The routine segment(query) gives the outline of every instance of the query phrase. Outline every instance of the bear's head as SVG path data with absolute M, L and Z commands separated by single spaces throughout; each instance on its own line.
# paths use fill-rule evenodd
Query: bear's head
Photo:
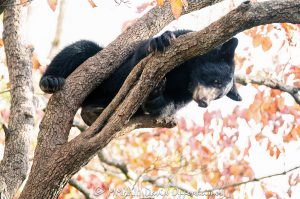
M 231 99 L 237 101 L 241 101 L 242 99 L 237 90 L 234 77 L 234 72 L 235 68 L 234 61 L 234 53 L 236 48 L 238 44 L 238 39 L 233 38 L 228 41 L 222 45 L 216 48 L 204 55 L 195 58 L 194 62 L 198 63 L 196 67 L 191 75 L 191 82 L 190 89 L 192 93 L 193 100 L 197 102 L 200 107 L 207 107 L 211 101 L 221 98 L 225 95 Z

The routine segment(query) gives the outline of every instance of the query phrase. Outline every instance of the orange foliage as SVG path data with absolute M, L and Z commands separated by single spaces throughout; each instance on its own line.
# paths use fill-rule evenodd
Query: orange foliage
M 53 12 L 54 10 L 55 12 L 57 5 L 57 0 L 48 0 L 48 3 L 49 5 Z

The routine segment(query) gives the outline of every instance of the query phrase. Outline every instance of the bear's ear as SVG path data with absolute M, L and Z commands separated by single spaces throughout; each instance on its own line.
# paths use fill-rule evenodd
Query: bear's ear
M 239 94 L 237 89 L 235 79 L 233 82 L 233 85 L 231 89 L 226 95 L 226 96 L 235 101 L 241 101 L 242 99 L 242 98 Z
M 231 39 L 222 45 L 221 49 L 220 50 L 220 54 L 225 60 L 229 62 L 233 60 L 234 56 L 234 53 L 236 48 L 238 44 L 238 40 L 237 38 L 233 38 Z

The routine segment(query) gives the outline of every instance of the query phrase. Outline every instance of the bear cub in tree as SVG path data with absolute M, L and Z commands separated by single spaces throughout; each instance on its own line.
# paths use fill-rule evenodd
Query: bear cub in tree
M 197 56 L 185 62 L 168 73 L 162 82 L 159 82 L 155 89 L 151 93 L 134 116 L 145 114 L 149 114 L 154 116 L 171 115 L 192 100 L 196 101 L 200 107 L 207 107 L 212 100 L 218 99 L 225 95 L 235 101 L 240 101 L 241 98 L 237 91 L 234 78 L 234 53 L 238 43 L 237 38 L 233 38 L 222 45 L 201 56 Z M 157 51 L 163 52 L 170 44 L 172 40 L 179 36 L 192 31 L 186 30 L 180 30 L 178 31 L 167 31 L 160 36 L 140 42 L 136 50 L 121 64 L 117 70 L 100 85 L 87 96 L 82 105 L 82 110 L 81 115 L 84 121 L 87 125 L 91 125 L 99 115 L 114 97 L 133 68 L 137 63 L 152 52 Z M 91 41 L 81 40 L 65 48 L 55 56 L 42 77 L 40 81 L 40 86 L 43 91 L 47 93 L 52 93 L 61 89 L 66 78 L 80 65 L 87 59 L 103 49 Z

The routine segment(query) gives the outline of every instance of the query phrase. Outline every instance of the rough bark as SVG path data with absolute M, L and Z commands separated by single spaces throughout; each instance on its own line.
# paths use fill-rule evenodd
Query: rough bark
M 6 134 L 4 156 L 0 164 L 0 196 L 6 198 L 12 198 L 26 177 L 29 166 L 29 159 L 28 155 L 29 145 L 29 133 L 33 132 L 33 127 L 34 123 L 33 118 L 34 114 L 33 101 L 32 69 L 30 55 L 31 53 L 29 49 L 26 49 L 22 42 L 20 34 L 20 30 L 22 22 L 21 20 L 26 18 L 22 14 L 23 6 L 9 6 L 4 12 L 4 20 L 3 18 L 4 28 L 3 37 L 11 87 L 10 94 L 11 92 L 11 104 L 8 128 L 5 128 Z M 19 3 L 19 1 L 12 1 L 12 3 Z
M 140 29 L 140 26 L 157 22 L 146 19 L 146 21 L 130 28 L 99 54 L 93 57 L 86 62 L 68 78 L 63 90 L 53 95 L 49 102 L 45 116 L 41 125 L 41 130 L 38 139 L 38 145 L 36 149 L 34 163 L 28 181 L 20 198 L 56 198 L 69 178 L 83 166 L 99 150 L 107 145 L 117 132 L 121 130 L 155 85 L 155 82 L 159 82 L 168 71 L 193 56 L 202 54 L 222 43 L 239 32 L 252 27 L 263 24 L 281 22 L 300 23 L 300 2 L 296 0 L 287 0 L 283 1 L 269 1 L 258 3 L 246 2 L 216 22 L 201 31 L 182 36 L 163 54 L 158 53 L 143 60 L 134 71 L 135 75 L 130 75 L 114 101 L 104 111 L 92 126 L 73 140 L 67 143 L 68 133 L 71 126 L 73 117 L 81 102 L 87 94 L 119 65 L 120 61 L 127 56 L 126 48 L 132 49 L 132 42 L 151 36 L 161 28 L 161 24 L 151 24 L 158 26 L 147 29 Z M 77 96 L 76 100 L 72 96 Z
M 12 0 L 1 0 L 0 3 L 0 14 L 2 14 L 5 9 L 7 6 L 7 5 L 11 4 Z

